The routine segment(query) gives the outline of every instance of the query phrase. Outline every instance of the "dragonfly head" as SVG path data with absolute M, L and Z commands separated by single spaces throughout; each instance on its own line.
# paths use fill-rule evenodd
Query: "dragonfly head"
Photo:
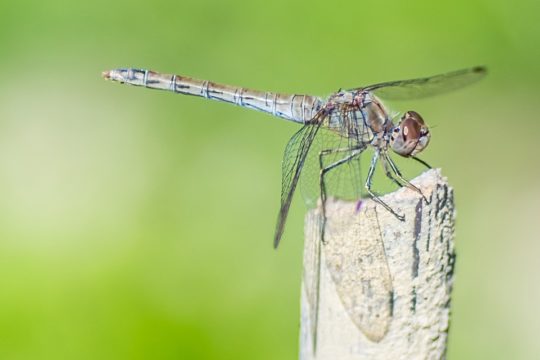
M 428 144 L 430 139 L 430 134 L 429 130 L 421 116 L 414 111 L 407 111 L 402 117 L 398 124 L 393 128 L 390 139 L 390 145 L 393 151 L 402 156 L 406 157 L 415 155 L 422 151 Z

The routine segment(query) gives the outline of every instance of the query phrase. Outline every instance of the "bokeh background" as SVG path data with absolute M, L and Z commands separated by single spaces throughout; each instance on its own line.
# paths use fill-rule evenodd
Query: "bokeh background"
M 270 91 L 327 94 L 335 90 L 388 80 L 425 76 L 480 64 L 488 65 L 490 72 L 485 81 L 458 92 L 417 102 L 392 104 L 397 111 L 417 109 L 432 126 L 432 141 L 422 158 L 441 169 L 455 188 L 458 216 L 456 239 L 458 253 L 448 359 L 540 359 L 540 270 L 538 224 L 540 217 L 539 122 L 540 4 L 537 0 L 377 1 L 152 1 L 34 1 L 0 1 L 0 315 L 0 359 L 297 359 L 304 206 L 298 196 L 279 252 L 271 246 L 280 193 L 280 165 L 283 148 L 297 125 L 233 106 L 105 82 L 100 77 L 101 70 L 128 66 L 143 67 Z M 407 177 L 416 176 L 422 169 L 400 160 Z

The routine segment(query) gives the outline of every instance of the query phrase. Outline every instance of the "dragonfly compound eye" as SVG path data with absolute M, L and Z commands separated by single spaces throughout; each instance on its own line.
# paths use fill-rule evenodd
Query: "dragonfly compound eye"
M 390 144 L 393 150 L 400 155 L 407 157 L 413 155 L 415 155 L 424 149 L 429 142 L 430 136 L 429 130 L 421 116 L 417 113 L 413 111 L 409 111 L 404 114 L 396 128 L 401 130 L 399 132 L 395 132 L 390 140 Z

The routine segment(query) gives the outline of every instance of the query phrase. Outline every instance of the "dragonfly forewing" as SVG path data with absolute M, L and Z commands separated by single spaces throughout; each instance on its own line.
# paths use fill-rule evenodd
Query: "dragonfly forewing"
M 487 74 L 486 68 L 478 65 L 477 67 L 469 68 L 429 77 L 385 82 L 354 90 L 360 90 L 372 92 L 384 99 L 391 100 L 402 100 L 417 99 L 441 94 L 455 90 L 477 82 Z

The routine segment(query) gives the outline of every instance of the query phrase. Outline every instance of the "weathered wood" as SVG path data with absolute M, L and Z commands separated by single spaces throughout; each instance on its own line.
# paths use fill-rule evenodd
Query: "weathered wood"
M 453 240 L 455 214 L 452 190 L 438 170 L 429 170 L 412 181 L 429 200 L 429 205 L 414 191 L 404 188 L 382 197 L 391 207 L 406 217 L 403 223 L 371 200 L 364 200 L 358 210 L 357 203 L 328 199 L 327 204 L 327 220 L 324 245 L 320 241 L 320 208 L 310 211 L 306 217 L 304 260 L 301 313 L 300 360 L 320 359 L 338 360 L 361 359 L 440 359 L 445 357 L 449 321 L 450 303 L 455 258 Z

